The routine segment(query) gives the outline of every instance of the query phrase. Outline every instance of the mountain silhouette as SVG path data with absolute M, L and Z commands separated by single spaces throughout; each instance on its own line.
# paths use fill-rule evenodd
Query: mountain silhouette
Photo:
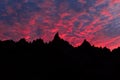
M 56 33 L 53 40 L 54 42 L 56 40 L 57 41 L 62 39 L 59 37 L 59 33 Z
M 91 44 L 85 39 L 81 45 L 82 46 L 87 47 L 91 47 Z
M 0 47 L 1 67 L 1 72 L 4 79 L 5 80 L 11 79 L 14 80 L 19 80 L 23 79 L 28 80 L 40 80 L 40 79 L 44 80 L 48 80 L 52 79 L 53 80 L 70 79 L 79 80 L 92 79 L 96 80 L 107 79 L 119 79 L 119 75 L 120 53 L 120 48 L 115 49 L 112 51 L 105 47 L 104 48 L 100 48 L 92 46 L 91 45 L 87 40 L 84 40 L 82 44 L 80 46 L 76 47 L 74 47 L 64 40 L 59 37 L 59 33 L 56 33 L 53 40 L 52 41 L 48 43 L 44 43 L 44 42 L 42 39 L 38 39 L 31 42 L 27 42 L 24 38 L 20 40 L 17 42 L 11 41 L 13 40 L 0 41 Z

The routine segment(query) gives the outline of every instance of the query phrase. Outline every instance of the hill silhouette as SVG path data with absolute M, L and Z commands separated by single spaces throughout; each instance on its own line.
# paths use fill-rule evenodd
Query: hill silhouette
M 92 46 L 91 45 L 87 40 L 86 41 L 85 39 L 81 45 L 82 46 L 74 47 L 67 42 L 60 38 L 58 33 L 57 33 L 52 41 L 48 43 L 44 43 L 42 39 L 38 39 L 33 41 L 34 42 L 28 42 L 24 39 L 22 39 L 17 42 L 11 41 L 13 40 L 0 41 L 0 47 L 1 67 L 1 72 L 4 79 L 5 80 L 11 79 L 14 80 L 24 80 L 22 79 L 29 80 L 40 80 L 40 79 L 44 80 L 48 80 L 52 79 L 53 80 L 70 79 L 79 80 L 92 79 L 96 80 L 107 79 L 119 79 L 119 74 L 120 54 L 120 48 L 116 49 L 115 49 L 112 51 L 105 47 L 104 48 L 100 48 Z

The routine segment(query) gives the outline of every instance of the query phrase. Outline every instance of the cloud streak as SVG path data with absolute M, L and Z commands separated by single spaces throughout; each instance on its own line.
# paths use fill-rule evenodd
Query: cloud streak
M 4 40 L 9 39 L 18 40 L 21 38 L 25 38 L 29 41 L 39 38 L 43 39 L 47 42 L 53 39 L 54 33 L 59 32 L 61 37 L 66 40 L 70 42 L 72 45 L 77 46 L 81 44 L 84 39 L 86 39 L 96 46 L 106 46 L 111 49 L 112 49 L 119 46 L 120 40 L 119 34 L 120 30 L 120 25 L 119 27 L 120 19 L 120 8 L 119 10 L 120 4 L 120 0 L 0 0 L 0 40 Z

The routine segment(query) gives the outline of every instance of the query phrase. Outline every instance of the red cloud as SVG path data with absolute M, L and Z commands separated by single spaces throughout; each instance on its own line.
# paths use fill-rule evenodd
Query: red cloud
M 87 1 L 88 0 L 78 0 L 76 1 L 80 4 L 84 4 L 85 5 L 81 8 L 81 11 L 74 10 L 75 7 L 76 9 L 76 5 L 71 5 L 69 3 L 70 0 L 65 0 L 57 5 L 57 4 L 54 3 L 54 0 L 46 0 L 41 3 L 40 4 L 39 0 L 30 0 L 30 2 L 36 4 L 36 7 L 41 8 L 32 11 L 27 10 L 30 8 L 30 9 L 34 7 L 35 6 L 30 7 L 29 6 L 26 10 L 22 9 L 29 1 L 29 0 L 24 0 L 20 3 L 14 2 L 16 3 L 14 3 L 16 7 L 14 9 L 14 7 L 10 5 L 6 5 L 6 10 L 0 19 L 0 39 L 4 40 L 7 39 L 19 40 L 20 38 L 24 38 L 30 41 L 41 37 L 46 42 L 48 42 L 53 39 L 55 33 L 58 32 L 60 33 L 61 38 L 62 38 L 70 42 L 73 46 L 77 46 L 81 44 L 84 39 L 86 39 L 92 43 L 90 44 L 94 44 L 97 46 L 106 46 L 112 49 L 118 46 L 117 42 L 120 42 L 119 39 L 120 37 L 112 37 L 105 35 L 105 34 L 104 30 L 110 28 L 107 26 L 113 22 L 110 22 L 114 19 L 117 19 L 115 18 L 120 17 L 119 6 L 120 0 L 96 0 L 94 5 L 88 6 L 86 5 L 89 5 Z M 8 19 L 11 18 L 11 20 L 5 20 L 3 19 L 7 17 Z M 8 24 L 12 21 L 13 21 L 13 24 L 11 25 Z M 73 9 L 69 8 L 72 6 L 73 6 Z M 8 3 L 8 0 L 6 0 L 6 3 Z M 113 34 L 112 34 L 110 35 L 115 35 Z M 116 43 L 113 42 L 116 41 Z M 103 5 L 105 6 L 100 6 Z M 109 4 L 107 5 L 104 4 Z

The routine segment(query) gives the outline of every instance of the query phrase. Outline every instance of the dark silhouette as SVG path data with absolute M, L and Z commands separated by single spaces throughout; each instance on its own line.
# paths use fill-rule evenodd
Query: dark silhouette
M 120 56 L 120 48 L 115 49 L 112 51 L 105 47 L 104 48 L 100 48 L 92 46 L 91 45 L 87 40 L 86 41 L 85 39 L 81 45 L 82 46 L 74 47 L 67 42 L 60 38 L 58 33 L 57 33 L 52 41 L 48 43 L 44 43 L 42 39 L 38 39 L 33 41 L 34 42 L 28 42 L 24 39 L 19 40 L 21 41 L 15 42 L 11 40 L 4 41 L 0 41 L 0 55 L 2 64 L 1 65 L 1 70 L 2 76 L 6 76 L 4 78 L 4 80 L 12 79 L 13 80 L 24 80 L 22 79 L 29 80 L 52 80 L 60 80 L 64 79 L 69 80 L 69 79 L 78 80 L 93 79 L 97 80 L 108 79 L 106 80 L 112 79 L 117 80 L 115 79 L 120 79 L 119 77 L 120 71 L 119 72 Z

